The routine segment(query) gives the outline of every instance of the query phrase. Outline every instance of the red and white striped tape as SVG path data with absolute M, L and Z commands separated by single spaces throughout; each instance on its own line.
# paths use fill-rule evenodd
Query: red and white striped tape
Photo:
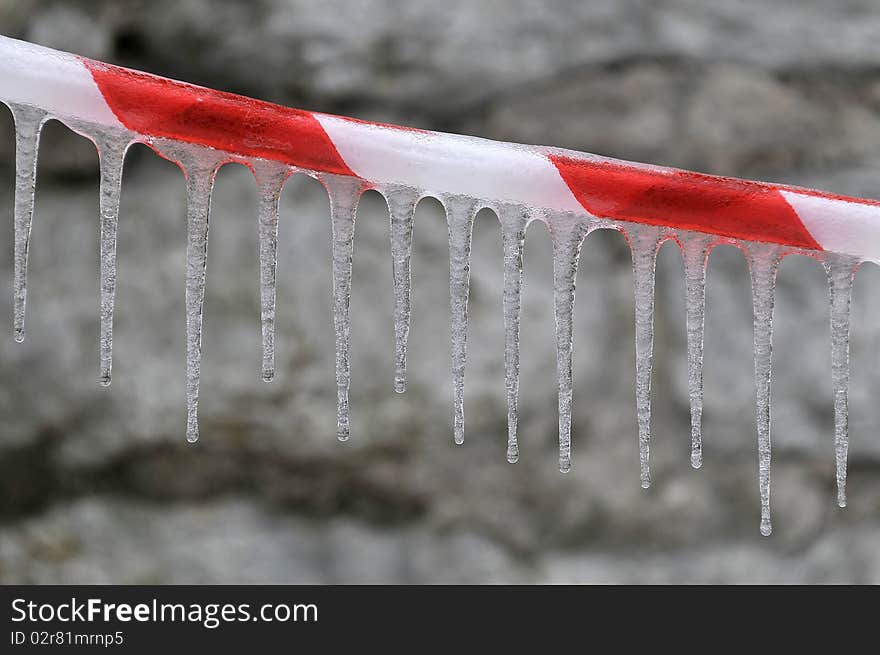
M 127 129 L 146 138 L 168 138 L 200 144 L 243 156 L 274 160 L 312 171 L 354 176 L 374 184 L 404 184 L 432 194 L 454 193 L 497 202 L 514 202 L 534 208 L 587 213 L 599 218 L 653 224 L 708 233 L 730 238 L 783 244 L 798 248 L 836 252 L 880 263 L 880 203 L 791 186 L 747 181 L 623 161 L 554 148 L 521 145 L 380 124 L 285 107 L 122 68 L 0 36 L 0 101 L 38 106 L 54 116 Z

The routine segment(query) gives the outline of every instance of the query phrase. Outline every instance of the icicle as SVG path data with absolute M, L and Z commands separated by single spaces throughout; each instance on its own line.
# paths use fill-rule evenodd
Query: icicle
M 578 263 L 582 244 L 589 228 L 585 219 L 571 215 L 558 214 L 546 218 L 553 242 L 554 276 L 554 296 L 557 350 L 558 403 L 559 438 L 559 466 L 562 473 L 569 473 L 571 466 L 572 349 L 573 341 L 573 311 Z
M 27 272 L 29 245 L 34 205 L 36 175 L 38 148 L 41 129 L 47 118 L 47 112 L 28 105 L 9 104 L 15 122 L 16 140 L 16 171 L 14 213 L 14 245 L 13 320 L 14 340 L 21 343 L 24 339 L 24 324 L 27 289 Z
M 850 356 L 849 343 L 851 299 L 854 275 L 859 263 L 856 259 L 844 256 L 830 255 L 824 264 L 828 276 L 831 312 L 831 355 L 835 424 L 834 445 L 836 464 L 837 498 L 839 507 L 846 507 L 846 487 L 848 444 L 848 392 L 850 373 Z
M 129 133 L 107 134 L 102 138 L 96 139 L 100 162 L 100 335 L 100 364 L 99 381 L 101 385 L 108 386 L 111 381 L 113 340 L 113 321 L 117 276 L 117 234 L 123 165 L 125 154 L 131 142 Z
M 691 466 L 697 470 L 703 465 L 701 425 L 703 398 L 703 358 L 706 274 L 708 257 L 713 238 L 695 234 L 680 237 L 680 244 L 683 256 L 686 281 L 687 333 L 687 354 L 691 425 Z
M 519 343 L 524 240 L 529 218 L 528 210 L 520 206 L 505 206 L 499 210 L 499 219 L 501 224 L 504 265 L 503 313 L 505 334 L 504 345 L 505 380 L 507 393 L 508 427 L 507 459 L 509 463 L 517 463 L 519 454 L 517 433 L 518 417 L 519 366 Z
M 466 358 L 467 315 L 470 274 L 470 259 L 473 224 L 478 205 L 476 201 L 464 196 L 449 195 L 443 197 L 443 203 L 446 209 L 449 240 L 451 313 L 451 330 L 454 418 L 454 440 L 456 444 L 462 444 L 464 439 L 464 378 Z
M 211 195 L 217 167 L 214 163 L 197 162 L 185 167 L 187 196 L 186 301 L 186 325 L 187 331 L 186 356 L 187 439 L 191 443 L 197 442 L 199 435 L 198 417 L 203 311 L 206 279 L 207 245 Z
M 262 379 L 266 382 L 273 382 L 275 374 L 275 326 L 276 304 L 276 274 L 279 204 L 283 186 L 289 174 L 289 170 L 283 165 L 267 161 L 255 162 L 253 170 L 258 187 L 258 215 L 260 280 L 262 359 Z
M 395 367 L 394 390 L 398 393 L 404 393 L 406 388 L 406 358 L 411 316 L 411 259 L 415 205 L 420 197 L 417 191 L 404 187 L 390 187 L 385 190 L 385 197 L 390 211 L 390 237 L 392 260 L 393 288 L 394 299 L 393 314 L 395 341 Z
M 356 178 L 326 175 L 322 179 L 328 191 L 331 213 L 333 300 L 333 313 L 336 342 L 337 422 L 337 438 L 341 441 L 348 441 L 350 434 L 350 410 L 349 399 L 350 377 L 350 305 L 352 274 L 353 242 L 357 204 L 363 189 L 363 183 Z
M 759 468 L 759 488 L 761 503 L 761 519 L 760 530 L 762 535 L 769 536 L 772 531 L 770 515 L 770 477 L 771 455 L 770 422 L 770 396 L 772 341 L 772 325 L 776 277 L 780 256 L 778 247 L 764 244 L 750 244 L 747 253 L 750 268 L 754 316 L 754 340 L 756 403 L 756 418 L 758 442 Z
M 636 399 L 639 435 L 640 475 L 642 488 L 648 488 L 651 483 L 649 458 L 650 452 L 651 386 L 653 357 L 655 274 L 656 257 L 662 233 L 661 228 L 645 225 L 627 227 L 627 237 L 632 254 L 634 291 L 635 295 L 635 339 L 636 361 Z

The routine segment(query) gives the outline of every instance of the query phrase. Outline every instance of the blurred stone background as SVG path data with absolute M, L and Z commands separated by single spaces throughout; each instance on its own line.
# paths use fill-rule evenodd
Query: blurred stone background
M 446 228 L 437 202 L 425 200 L 416 213 L 410 388 L 402 397 L 392 392 L 391 274 L 387 217 L 377 194 L 363 199 L 356 238 L 351 443 L 336 443 L 327 200 L 319 184 L 295 178 L 284 191 L 279 258 L 278 378 L 272 386 L 260 382 L 255 189 L 247 170 L 229 165 L 218 175 L 209 252 L 201 410 L 202 440 L 194 447 L 184 443 L 184 187 L 178 169 L 138 145 L 126 163 L 120 231 L 114 382 L 108 390 L 98 387 L 97 157 L 89 144 L 54 122 L 44 129 L 32 245 L 27 342 L 0 339 L 0 581 L 46 583 L 451 582 L 880 582 L 880 442 L 877 438 L 880 341 L 880 273 L 868 265 L 857 276 L 854 305 L 849 508 L 835 504 L 826 282 L 818 264 L 800 257 L 783 262 L 777 298 L 773 418 L 773 537 L 759 537 L 748 277 L 740 252 L 723 246 L 711 255 L 707 314 L 703 469 L 691 470 L 684 342 L 684 290 L 679 253 L 667 243 L 658 263 L 653 488 L 639 489 L 633 374 L 632 292 L 629 254 L 619 234 L 594 233 L 583 248 L 576 306 L 574 460 L 569 476 L 557 473 L 555 368 L 549 237 L 540 223 L 528 230 L 522 335 L 521 459 L 513 467 L 505 462 L 500 240 L 495 216 L 480 214 L 475 230 L 464 446 L 451 443 Z M 711 172 L 816 186 L 841 193 L 876 197 L 880 165 L 880 2 L 867 0 L 704 3 L 698 0 L 490 1 L 96 1 L 0 0 L 0 32 L 80 54 L 294 106 L 515 141 L 543 143 Z M 0 118 L 0 289 L 12 287 L 12 120 L 5 108 Z M 11 293 L 2 293 L 0 315 L 11 317 Z

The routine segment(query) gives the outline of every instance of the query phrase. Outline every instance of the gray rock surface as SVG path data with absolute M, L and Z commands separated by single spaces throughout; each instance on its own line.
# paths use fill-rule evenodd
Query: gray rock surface
M 594 233 L 582 251 L 576 311 L 573 470 L 567 477 L 557 473 L 555 367 L 549 237 L 539 223 L 528 230 L 522 335 L 521 458 L 515 466 L 506 464 L 500 240 L 494 216 L 480 215 L 475 231 L 464 446 L 451 444 L 446 227 L 436 202 L 424 201 L 417 213 L 409 390 L 394 395 L 388 221 L 381 197 L 369 195 L 362 201 L 356 235 L 351 443 L 336 443 L 327 200 L 317 182 L 295 178 L 284 192 L 279 259 L 278 378 L 271 386 L 260 382 L 255 191 L 249 172 L 231 165 L 219 173 L 211 221 L 201 403 L 202 441 L 194 448 L 184 442 L 183 182 L 176 168 L 139 146 L 126 163 L 120 236 L 114 383 L 108 390 L 97 386 L 98 349 L 96 156 L 88 143 L 55 123 L 46 128 L 40 163 L 25 344 L 0 339 L 0 582 L 880 582 L 880 444 L 876 437 L 880 314 L 878 270 L 865 266 L 857 277 L 853 334 L 850 507 L 835 506 L 827 298 L 823 271 L 804 257 L 785 260 L 777 296 L 773 418 L 773 537 L 758 535 L 757 463 L 753 421 L 750 302 L 746 266 L 737 250 L 721 247 L 710 258 L 706 345 L 705 465 L 690 470 L 681 258 L 670 243 L 661 250 L 658 272 L 653 463 L 655 486 L 640 490 L 633 385 L 632 291 L 629 255 L 619 234 Z M 299 106 L 518 141 L 544 143 L 732 175 L 755 176 L 872 197 L 880 174 L 880 83 L 877 2 L 742 2 L 713 7 L 701 2 L 327 2 L 30 2 L 0 3 L 4 33 L 114 62 Z M 0 113 L 0 242 L 0 286 L 11 287 L 12 126 L 6 110 Z M 11 294 L 0 294 L 0 315 L 11 316 Z

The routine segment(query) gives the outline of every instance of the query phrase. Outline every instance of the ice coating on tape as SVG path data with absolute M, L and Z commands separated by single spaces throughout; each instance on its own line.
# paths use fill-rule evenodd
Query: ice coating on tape
M 289 108 L 107 64 L 0 36 L 0 100 L 39 107 L 54 117 L 79 120 L 107 127 L 125 126 L 144 140 L 163 138 L 196 143 L 242 156 L 273 160 L 316 172 L 356 176 L 375 184 L 399 184 L 434 195 L 453 194 L 564 212 L 584 209 L 599 218 L 670 226 L 751 241 L 764 241 L 851 255 L 880 263 L 880 203 L 789 186 L 748 181 L 619 160 L 555 148 L 512 144 L 471 137 L 387 125 Z

